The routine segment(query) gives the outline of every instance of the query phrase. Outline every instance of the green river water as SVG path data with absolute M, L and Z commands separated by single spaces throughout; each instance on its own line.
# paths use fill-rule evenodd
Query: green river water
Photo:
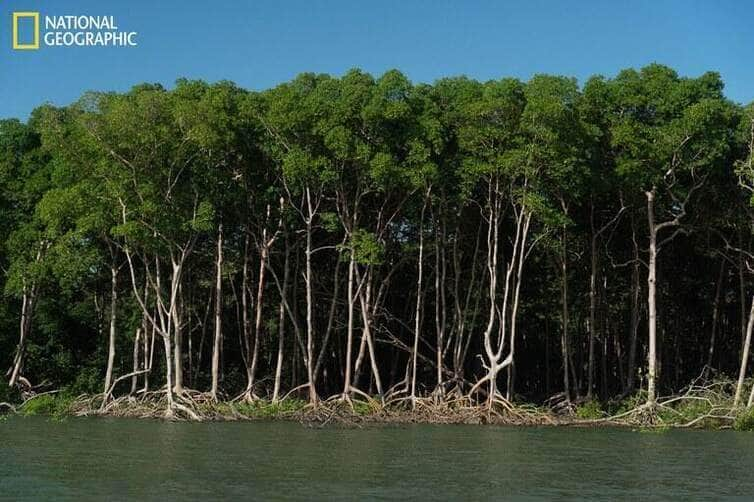
M 70 419 L 59 421 L 38 417 L 28 418 L 12 417 L 0 422 L 0 498 L 11 500 L 105 500 L 220 500 L 360 500 L 375 499 L 442 500 L 559 499 L 640 500 L 754 499 L 754 434 L 725 431 L 673 431 L 651 433 L 612 429 L 537 428 L 482 426 L 434 426 L 428 425 L 374 426 L 358 429 L 333 427 L 309 428 L 296 423 L 274 422 L 184 423 L 118 419 Z

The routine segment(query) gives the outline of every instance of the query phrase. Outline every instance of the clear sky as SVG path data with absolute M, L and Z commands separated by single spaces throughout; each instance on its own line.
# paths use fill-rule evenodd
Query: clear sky
M 511 76 L 526 79 L 537 72 L 575 76 L 581 81 L 593 74 L 614 75 L 619 69 L 657 62 L 671 66 L 684 75 L 695 76 L 712 69 L 721 73 L 726 84 L 726 96 L 744 104 L 754 100 L 754 2 L 723 0 L 635 1 L 599 0 L 557 1 L 509 0 L 488 1 L 288 0 L 268 1 L 188 0 L 3 0 L 0 4 L 0 117 L 27 118 L 30 110 L 46 101 L 61 106 L 76 100 L 86 90 L 125 90 L 140 82 L 158 82 L 170 87 L 179 76 L 213 81 L 227 79 L 249 89 L 266 89 L 306 71 L 340 74 L 355 66 L 376 74 L 395 67 L 415 81 L 430 82 L 440 77 L 464 74 L 482 80 Z M 138 48 L 68 48 L 42 47 L 37 51 L 12 51 L 11 46 L 11 13 L 15 11 L 40 11 L 42 15 L 113 15 L 119 28 L 138 32 Z

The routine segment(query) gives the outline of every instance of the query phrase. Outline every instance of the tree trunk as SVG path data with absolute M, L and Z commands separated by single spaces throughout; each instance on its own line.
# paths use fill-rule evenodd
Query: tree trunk
M 655 227 L 654 212 L 654 203 L 655 191 L 654 188 L 646 193 L 650 242 L 649 251 L 648 288 L 648 352 L 648 371 L 647 394 L 647 405 L 654 408 L 656 401 L 656 385 L 657 371 L 656 367 L 657 363 L 656 354 L 656 322 L 657 318 L 656 309 L 656 274 L 657 248 L 657 232 Z
M 118 269 L 114 264 L 111 268 L 111 287 L 109 331 L 108 354 L 107 365 L 103 393 L 103 406 L 108 398 L 110 386 L 112 382 L 116 345 L 117 297 L 117 283 Z
M 419 228 L 419 244 L 418 267 L 414 330 L 414 337 L 412 350 L 411 367 L 411 378 L 410 397 L 412 402 L 412 406 L 415 407 L 416 397 L 417 362 L 421 324 L 422 291 L 423 273 L 423 262 L 424 246 L 423 225 L 427 202 L 432 188 L 428 188 L 426 194 L 420 217 Z
M 359 295 L 360 299 L 364 334 L 366 340 L 370 358 L 372 373 L 373 374 L 378 395 L 381 397 L 383 396 L 383 388 L 379 372 L 379 368 L 374 345 L 371 328 L 371 321 L 369 315 L 369 307 L 371 299 L 371 277 L 366 277 L 366 292 L 362 291 Z
M 142 333 L 141 328 L 137 328 L 135 334 L 134 342 L 133 347 L 133 358 L 132 371 L 133 375 L 131 378 L 131 387 L 130 394 L 135 394 L 137 390 L 138 382 L 138 375 L 136 374 L 140 368 L 139 355 Z
M 176 287 L 178 290 L 178 296 L 173 306 L 171 313 L 173 319 L 174 339 L 174 357 L 175 375 L 174 392 L 177 394 L 182 394 L 184 389 L 183 384 L 183 370 L 182 366 L 183 362 L 183 332 L 181 319 L 182 303 L 182 289 L 179 281 Z
M 13 387 L 16 385 L 22 369 L 26 343 L 31 327 L 31 321 L 34 304 L 34 288 L 32 287 L 30 292 L 25 285 L 22 300 L 22 307 L 19 331 L 19 341 L 14 358 L 13 364 L 9 372 L 10 376 L 8 386 Z
M 220 351 L 222 340 L 222 276 L 223 254 L 223 227 L 221 223 L 218 230 L 217 243 L 216 270 L 215 297 L 215 311 L 214 309 L 215 325 L 214 340 L 213 347 L 211 375 L 211 393 L 212 399 L 217 400 L 218 395 L 220 356 Z
M 254 339 L 252 352 L 251 363 L 248 374 L 248 379 L 246 392 L 250 395 L 253 394 L 253 390 L 258 362 L 259 352 L 260 335 L 262 328 L 262 313 L 265 279 L 266 266 L 269 251 L 267 246 L 266 237 L 266 229 L 263 235 L 263 246 L 260 255 L 260 262 L 257 293 L 256 295 L 255 310 Z
M 314 373 L 314 322 L 313 317 L 314 313 L 313 286 L 312 255 L 312 228 L 315 211 L 312 202 L 310 189 L 307 185 L 306 190 L 306 197 L 308 209 L 306 224 L 305 274 L 306 300 L 306 315 L 307 331 L 306 360 L 307 380 L 309 391 L 309 402 L 316 405 L 318 401 L 318 397 L 315 386 Z
M 568 301 L 567 276 L 568 272 L 567 267 L 567 245 L 566 243 L 567 235 L 565 226 L 563 226 L 562 233 L 561 260 L 560 258 L 561 272 L 561 326 L 562 330 L 561 335 L 561 347 L 563 363 L 563 374 L 564 394 L 566 403 L 570 403 L 570 386 L 569 363 L 570 362 L 568 328 L 569 320 Z
M 633 391 L 636 379 L 636 360 L 640 314 L 640 292 L 641 288 L 640 275 L 639 249 L 636 237 L 633 215 L 631 221 L 631 226 L 633 250 L 633 261 L 631 281 L 632 286 L 631 293 L 631 305 L 630 336 L 628 362 L 628 366 L 626 374 L 626 382 L 624 391 L 627 394 Z
M 170 335 L 161 334 L 164 343 L 164 347 L 166 366 L 166 395 L 168 404 L 167 415 L 172 416 L 174 407 L 173 398 L 173 377 L 172 373 L 173 369 L 173 363 L 171 359 L 172 351 Z
M 446 265 L 444 247 L 444 218 L 441 213 L 440 218 L 443 222 L 442 234 L 436 217 L 434 224 L 436 229 L 435 232 L 435 307 L 436 345 L 436 372 L 437 392 L 439 397 L 444 396 L 443 381 L 443 371 L 444 367 L 443 360 L 444 351 L 445 319 L 445 305 Z
M 589 288 L 589 300 L 590 304 L 589 321 L 588 369 L 587 386 L 586 398 L 588 402 L 592 397 L 594 386 L 595 360 L 596 319 L 596 313 L 597 303 L 596 298 L 598 258 L 597 255 L 597 237 L 594 226 L 594 208 L 592 204 L 591 215 L 591 229 L 592 233 L 591 240 L 591 264 Z
M 741 397 L 748 363 L 752 332 L 754 329 L 754 298 L 753 296 L 749 314 L 742 351 L 741 363 L 740 366 L 738 380 L 735 393 L 733 407 L 737 409 Z
M 355 300 L 355 269 L 356 265 L 354 244 L 352 243 L 350 251 L 347 291 L 347 302 L 348 306 L 347 317 L 346 349 L 345 358 L 345 367 L 343 393 L 344 397 L 350 395 L 352 384 L 352 355 L 353 347 Z
M 286 239 L 286 245 L 284 263 L 284 271 L 278 317 L 278 345 L 273 394 L 272 398 L 273 402 L 278 402 L 281 384 L 282 369 L 284 358 L 284 345 L 285 323 L 285 297 L 288 285 L 289 265 L 289 251 Z

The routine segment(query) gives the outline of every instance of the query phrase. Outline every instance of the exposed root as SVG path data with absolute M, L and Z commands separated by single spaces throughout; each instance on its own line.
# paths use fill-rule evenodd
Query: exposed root
M 391 389 L 388 399 L 377 399 L 356 388 L 351 388 L 349 392 L 309 403 L 304 400 L 288 397 L 273 402 L 245 392 L 230 401 L 216 401 L 209 393 L 186 389 L 174 394 L 169 405 L 165 388 L 131 394 L 103 401 L 103 393 L 77 396 L 65 411 L 73 416 L 106 416 L 198 421 L 277 419 L 298 421 L 308 426 L 323 426 L 329 424 L 357 428 L 366 423 L 408 423 L 463 424 L 615 426 L 658 428 L 675 427 L 730 427 L 740 411 L 731 409 L 733 385 L 728 381 L 707 382 L 696 379 L 681 394 L 661 398 L 651 405 L 643 402 L 640 394 L 623 403 L 623 410 L 606 417 L 591 419 L 578 418 L 579 401 L 569 401 L 562 394 L 551 397 L 544 407 L 515 404 L 497 392 L 490 398 L 480 386 L 474 393 L 462 393 L 459 387 L 442 395 L 435 393 L 425 397 L 412 397 L 399 388 Z M 0 402 L 0 409 L 14 411 L 13 405 Z M 58 392 L 54 390 L 35 394 L 31 399 Z M 290 391 L 287 396 L 308 387 L 304 384 Z

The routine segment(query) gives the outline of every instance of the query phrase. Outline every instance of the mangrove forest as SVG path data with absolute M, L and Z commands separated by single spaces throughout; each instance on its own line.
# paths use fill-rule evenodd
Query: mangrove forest
M 622 417 L 650 425 L 680 416 L 686 425 L 706 421 L 729 425 L 747 414 L 754 398 L 748 365 L 754 321 L 754 108 L 728 100 L 717 72 L 688 78 L 659 63 L 580 83 L 573 78 L 540 74 L 526 81 L 510 78 L 482 82 L 461 76 L 414 84 L 396 69 L 377 77 L 356 69 L 339 77 L 306 73 L 266 91 L 249 91 L 227 81 L 215 83 L 181 79 L 171 88 L 143 83 L 126 92 L 88 92 L 70 106 L 40 105 L 27 120 L 0 120 L 0 358 L 3 408 L 21 410 L 35 400 L 64 399 L 77 414 L 118 414 L 196 419 L 242 415 L 246 409 L 346 410 L 429 421 L 443 414 L 485 417 Z

